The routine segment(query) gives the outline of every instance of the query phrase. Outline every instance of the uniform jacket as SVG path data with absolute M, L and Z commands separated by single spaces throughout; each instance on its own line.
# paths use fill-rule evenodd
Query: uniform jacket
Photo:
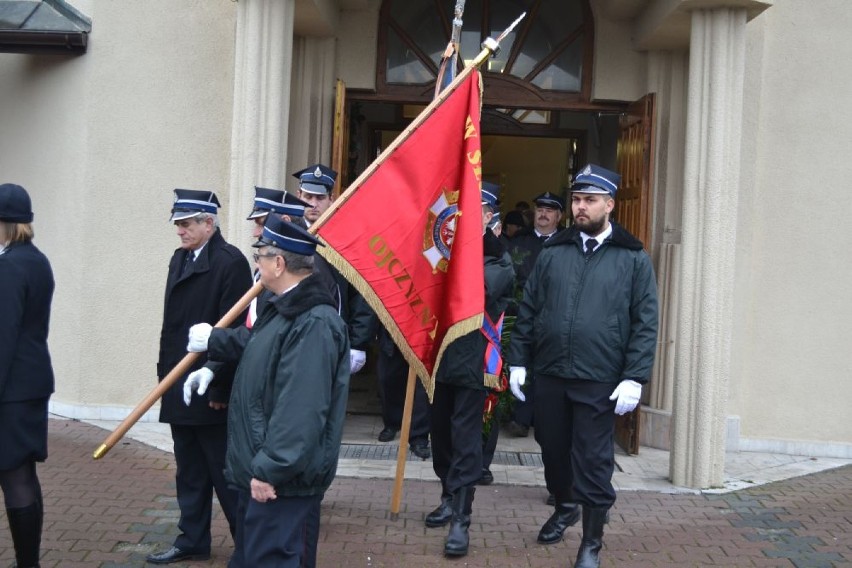
M 350 372 L 349 343 L 345 324 L 337 313 L 334 300 L 312 274 L 290 291 L 267 304 L 252 329 L 246 346 L 229 344 L 227 333 L 211 336 L 208 346 L 212 357 L 223 360 L 233 359 L 232 348 L 241 349 L 242 355 L 235 377 L 229 408 L 226 476 L 229 482 L 244 490 L 249 490 L 252 477 L 272 484 L 279 496 L 306 496 L 323 494 L 333 480 L 336 470 L 346 409 Z
M 30 242 L 12 243 L 0 257 L 0 402 L 11 402 L 47 398 L 54 392 L 54 376 L 47 344 L 51 303 L 54 290 L 54 279 L 50 264 L 45 256 Z
M 543 243 L 542 239 L 536 234 L 534 228 L 527 228 L 522 230 L 511 240 L 511 244 L 509 249 L 515 269 L 516 285 L 522 291 L 531 273 L 536 260 L 542 249 Z M 557 226 L 556 233 L 549 238 L 552 239 L 565 229 Z
M 237 248 L 227 243 L 217 230 L 182 276 L 181 270 L 189 251 L 177 248 L 170 262 L 166 287 L 157 374 L 160 381 L 185 356 L 189 326 L 200 322 L 215 323 L 237 302 L 252 285 L 251 273 L 247 260 Z M 177 381 L 164 395 L 161 401 L 160 421 L 173 424 L 194 425 L 222 423 L 226 422 L 226 412 L 209 408 L 208 401 L 228 402 L 227 388 L 233 376 L 234 365 L 217 368 L 215 381 L 206 397 L 193 396 L 189 408 L 183 402 L 183 379 Z M 202 354 L 190 371 L 200 368 L 206 362 L 206 355 Z M 245 322 L 245 312 L 235 320 L 233 326 L 238 326 Z
M 647 382 L 653 365 L 657 338 L 658 312 L 656 285 L 650 259 L 643 249 L 642 243 L 614 222 L 613 232 L 589 258 L 584 257 L 580 232 L 572 227 L 546 241 L 524 290 L 508 353 L 509 365 L 530 368 L 534 374 L 616 383 L 624 379 L 632 379 L 640 383 Z
M 314 257 L 315 266 L 314 270 L 323 284 L 334 296 L 339 313 L 347 324 L 352 349 L 366 351 L 376 334 L 377 330 L 377 318 L 365 300 L 349 282 L 341 275 L 339 271 L 322 256 L 317 253 Z M 304 217 L 301 221 L 301 226 L 307 230 L 309 227 Z
M 471 388 L 485 389 L 484 382 L 484 357 L 487 344 L 487 340 L 481 331 L 476 330 L 459 338 L 449 345 L 440 364 L 436 378 L 436 382 Z M 483 243 L 484 249 L 485 309 L 495 324 L 506 308 L 510 300 L 514 283 L 514 273 L 510 257 L 497 237 L 488 229 L 485 234 Z

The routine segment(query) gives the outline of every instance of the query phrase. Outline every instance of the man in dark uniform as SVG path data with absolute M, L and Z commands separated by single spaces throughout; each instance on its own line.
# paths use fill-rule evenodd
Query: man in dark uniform
M 315 270 L 326 285 L 331 289 L 336 289 L 340 314 L 347 323 L 351 347 L 350 360 L 351 373 L 356 373 L 362 369 L 366 362 L 366 350 L 374 335 L 375 326 L 372 311 L 360 295 L 342 275 L 322 257 L 317 255 L 315 259 Z M 309 205 L 300 225 L 307 230 L 333 203 L 333 193 L 337 172 L 321 164 L 316 164 L 291 174 L 299 180 L 298 197 Z
M 611 481 L 614 465 L 614 416 L 634 410 L 652 370 L 657 339 L 658 309 L 655 279 L 649 256 L 644 252 L 642 243 L 610 219 L 620 175 L 598 166 L 588 165 L 576 175 L 572 189 L 573 226 L 545 243 L 525 288 L 509 350 L 510 382 L 515 393 L 525 381 L 527 367 L 535 373 L 535 437 L 541 447 L 547 487 L 555 496 L 555 511 L 538 534 L 538 542 L 548 544 L 561 541 L 565 528 L 576 522 L 581 514 L 576 503 L 582 504 L 583 535 L 575 568 L 598 568 L 604 524 L 616 497 Z
M 391 442 L 401 428 L 409 365 L 384 327 L 380 327 L 378 334 L 377 370 L 382 411 L 383 428 L 377 437 L 379 442 Z M 430 415 L 428 396 L 420 380 L 416 381 L 409 436 L 409 449 L 412 454 L 424 461 L 432 456 L 429 445 Z
M 170 261 L 165 293 L 164 314 L 157 371 L 160 381 L 185 356 L 186 337 L 190 325 L 199 321 L 218 321 L 251 286 L 251 275 L 248 263 L 240 251 L 223 239 L 218 227 L 219 201 L 213 192 L 176 189 L 171 219 L 182 242 Z M 189 407 L 183 403 L 183 381 L 178 381 L 162 397 L 159 421 L 170 424 L 177 467 L 176 486 L 180 517 L 178 527 L 181 532 L 170 549 L 147 557 L 149 563 L 165 564 L 191 559 L 205 559 L 209 557 L 211 542 L 210 528 L 212 509 L 212 494 L 214 489 L 233 534 L 236 524 L 236 494 L 227 487 L 223 474 L 226 444 L 227 390 L 212 386 L 204 398 L 198 396 Z M 232 368 L 218 371 L 224 385 L 228 383 Z M 200 368 L 206 360 L 202 357 L 193 365 L 193 370 Z
M 550 192 L 546 192 L 534 198 L 534 222 L 533 226 L 518 233 L 512 241 L 510 252 L 515 266 L 516 276 L 515 299 L 519 299 L 544 243 L 562 230 L 560 223 L 564 216 L 564 202 L 562 198 Z M 513 418 L 506 427 L 511 435 L 518 437 L 527 437 L 533 422 L 533 391 L 529 389 L 528 394 L 514 393 L 517 399 L 513 409 Z
M 431 416 L 433 468 L 442 485 L 441 504 L 425 518 L 426 527 L 439 527 L 450 523 L 449 533 L 445 542 L 444 553 L 449 556 L 464 556 L 468 553 L 469 537 L 468 532 L 476 483 L 482 475 L 482 423 L 484 404 L 487 393 L 485 385 L 485 354 L 488 343 L 483 331 L 477 330 L 463 336 L 451 343 L 447 349 L 436 377 Z M 510 258 L 499 240 L 487 227 L 496 208 L 497 194 L 482 188 L 482 216 L 484 259 L 485 312 L 495 324 L 506 309 L 511 296 L 514 276 Z
M 239 490 L 239 513 L 235 552 L 229 564 L 232 568 L 252 568 L 261 566 L 300 567 L 315 561 L 317 540 L 307 528 L 315 514 L 318 518 L 321 499 L 335 476 L 347 401 L 349 378 L 349 347 L 346 326 L 338 314 L 336 302 L 312 270 L 317 239 L 298 226 L 271 215 L 256 246 L 259 252 L 255 256 L 263 286 L 272 292 L 272 300 L 262 306 L 248 343 L 244 343 L 230 330 L 215 330 L 197 349 L 209 348 L 211 357 L 225 361 L 239 360 L 230 405 L 226 477 Z

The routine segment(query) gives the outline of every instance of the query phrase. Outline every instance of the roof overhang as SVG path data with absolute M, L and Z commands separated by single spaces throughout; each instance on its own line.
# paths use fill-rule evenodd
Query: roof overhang
M 633 42 L 636 48 L 642 50 L 667 50 L 688 49 L 690 40 L 692 11 L 722 8 L 736 8 L 745 9 L 748 22 L 773 5 L 774 0 L 592 0 L 602 15 L 613 20 L 633 21 Z
M 86 52 L 88 43 L 88 35 L 91 31 L 91 20 L 68 4 L 63 0 L 2 0 L 0 4 L 0 53 L 75 54 L 82 54 Z

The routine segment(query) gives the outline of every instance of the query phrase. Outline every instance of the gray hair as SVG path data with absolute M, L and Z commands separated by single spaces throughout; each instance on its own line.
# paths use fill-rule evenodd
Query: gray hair
M 277 247 L 271 246 L 268 249 L 269 253 L 282 256 L 286 263 L 286 271 L 292 274 L 312 273 L 314 266 L 314 255 L 303 255 L 281 249 Z
M 214 229 L 219 229 L 219 220 L 217 215 L 215 214 L 205 212 L 201 212 L 193 218 L 199 223 L 204 223 L 208 219 L 212 219 L 213 223 Z

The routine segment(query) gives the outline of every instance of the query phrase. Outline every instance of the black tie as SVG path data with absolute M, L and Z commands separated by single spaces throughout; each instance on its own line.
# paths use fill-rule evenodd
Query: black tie
M 587 240 L 585 244 L 586 247 L 585 256 L 588 257 L 592 254 L 594 250 L 598 243 L 597 243 L 596 239 L 592 238 L 587 239 Z
M 193 251 L 189 251 L 185 259 L 180 276 L 182 276 L 190 271 L 190 268 L 194 261 L 195 255 Z
M 541 243 L 544 243 L 549 237 L 549 235 L 540 235 L 539 238 Z

